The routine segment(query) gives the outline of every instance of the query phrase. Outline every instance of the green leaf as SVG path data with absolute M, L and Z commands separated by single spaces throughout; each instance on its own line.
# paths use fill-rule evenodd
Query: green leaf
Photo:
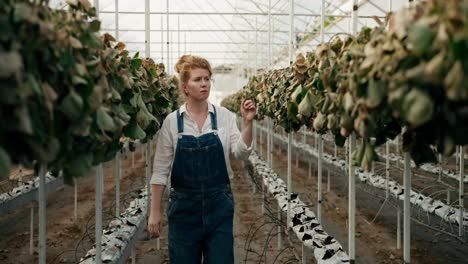
M 381 102 L 384 96 L 384 88 L 382 83 L 374 80 L 375 79 L 370 79 L 368 85 L 367 98 L 366 102 L 367 104 L 370 108 L 374 108 L 378 106 Z
M 84 84 L 82 85 L 87 85 L 87 81 L 83 78 L 77 75 L 74 75 L 72 78 L 72 83 L 75 85 Z
M 133 70 L 140 68 L 142 64 L 142 59 L 138 58 L 135 58 L 131 60 L 131 65 Z
M 146 136 L 146 134 L 142 128 L 137 124 L 136 120 L 132 119 L 129 124 L 124 131 L 125 135 L 126 136 L 132 139 L 144 139 Z
M 42 95 L 42 91 L 38 84 L 36 79 L 32 74 L 28 73 L 27 76 L 27 80 L 32 91 L 38 95 Z
M 410 28 L 409 32 L 408 39 L 412 46 L 415 53 L 415 54 L 420 55 L 427 53 L 431 47 L 433 43 L 432 43 L 435 36 L 435 32 L 433 32 L 429 26 L 422 23 L 416 23 Z
M 16 3 L 14 9 L 14 15 L 13 15 L 15 23 L 16 22 L 18 22 L 22 20 L 26 20 L 27 18 L 31 16 L 31 8 L 30 4 L 24 3 Z
M 70 91 L 60 104 L 59 109 L 66 115 L 69 120 L 75 120 L 79 118 L 82 114 L 83 108 L 83 100 L 81 96 L 72 89 Z
M 89 26 L 89 30 L 93 33 L 98 32 L 100 30 L 101 22 L 98 20 L 94 20 L 90 22 Z
M 309 90 L 304 97 L 298 107 L 298 113 L 307 118 L 311 116 L 314 108 L 313 104 L 312 99 L 311 91 Z
M 97 109 L 96 116 L 96 121 L 99 128 L 104 131 L 114 131 L 115 129 L 115 124 L 112 118 L 107 112 L 104 107 L 100 107 Z
M 16 51 L 6 52 L 0 51 L 0 78 L 6 78 L 14 74 L 19 72 L 22 68 L 23 65 L 21 55 L 17 52 Z
M 64 176 L 65 178 L 69 177 L 74 178 L 83 176 L 87 173 L 92 169 L 93 154 L 91 153 L 87 153 L 85 154 L 83 153 L 79 155 L 73 155 L 69 162 L 67 164 L 64 169 Z
M 9 173 L 11 165 L 11 161 L 9 156 L 7 152 L 1 147 L 0 148 L 0 179 L 4 179 L 9 177 Z
M 402 117 L 413 127 L 417 127 L 431 120 L 434 108 L 434 103 L 431 98 L 427 93 L 420 90 L 414 87 L 404 98 L 401 111 Z

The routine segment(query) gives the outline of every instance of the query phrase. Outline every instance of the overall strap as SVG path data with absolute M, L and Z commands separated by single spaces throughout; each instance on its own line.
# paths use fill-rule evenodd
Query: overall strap
M 178 132 L 179 134 L 183 133 L 184 124 L 183 120 L 183 116 L 179 114 L 181 113 L 180 112 L 178 108 L 176 115 L 177 115 L 177 120 Z
M 213 130 L 217 130 L 217 122 L 216 107 L 213 105 L 214 112 L 210 112 L 211 120 L 212 131 Z

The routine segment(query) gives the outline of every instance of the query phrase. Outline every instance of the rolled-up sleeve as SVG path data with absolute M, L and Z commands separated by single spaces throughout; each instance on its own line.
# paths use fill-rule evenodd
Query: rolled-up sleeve
M 251 146 L 248 147 L 246 143 L 245 143 L 237 126 L 236 122 L 236 118 L 235 114 L 231 113 L 229 113 L 229 120 L 230 118 L 229 125 L 230 129 L 229 132 L 229 136 L 231 151 L 236 159 L 241 159 L 246 160 L 249 156 L 252 150 Z
M 156 149 L 153 166 L 153 170 L 152 177 L 150 183 L 155 184 L 165 185 L 167 184 L 170 173 L 173 160 L 174 151 L 173 144 L 173 139 L 171 133 L 171 127 L 169 115 L 164 121 L 162 126 L 158 134 Z

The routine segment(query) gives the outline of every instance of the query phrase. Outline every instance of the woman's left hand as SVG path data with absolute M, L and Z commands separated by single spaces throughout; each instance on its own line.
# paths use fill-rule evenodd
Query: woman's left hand
M 241 114 L 244 120 L 247 121 L 252 121 L 254 118 L 256 114 L 256 108 L 254 103 L 250 100 L 246 100 L 242 102 L 241 107 Z

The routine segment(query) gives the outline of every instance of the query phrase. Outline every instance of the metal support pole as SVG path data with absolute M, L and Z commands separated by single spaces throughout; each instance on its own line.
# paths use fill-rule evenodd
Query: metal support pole
M 150 2 L 149 0 L 145 0 L 145 57 L 147 58 L 151 57 L 150 52 L 151 54 L 150 45 L 151 41 L 150 32 Z
M 450 196 L 450 189 L 447 189 L 447 205 L 450 205 L 451 201 Z
M 321 222 L 322 224 L 322 171 L 323 151 L 323 140 L 322 135 L 319 135 L 318 142 L 318 164 L 317 168 L 318 172 L 318 180 L 317 201 L 317 218 L 320 224 Z
M 288 153 L 287 157 L 288 161 L 287 176 L 287 199 L 288 203 L 287 210 L 287 230 L 289 230 L 289 224 L 291 220 L 291 199 L 292 179 L 292 165 L 291 161 L 292 155 L 292 132 L 288 133 Z
M 397 249 L 401 249 L 401 211 L 400 204 L 398 201 L 397 216 Z
M 328 168 L 327 172 L 328 176 L 327 174 L 327 192 L 329 193 L 331 188 L 330 186 L 331 182 L 330 179 L 331 181 L 330 176 L 330 171 Z
M 116 209 L 115 214 L 116 212 L 116 217 L 119 217 L 120 213 L 120 191 L 121 171 L 121 156 L 120 152 L 121 151 L 117 152 L 115 159 L 115 173 L 116 177 L 115 181 L 116 185 L 116 200 L 115 205 L 116 203 Z
M 74 219 L 76 222 L 77 218 L 77 212 L 78 196 L 78 182 L 76 178 L 73 179 L 74 184 L 73 189 L 74 187 Z
M 464 183 L 464 151 L 463 146 L 459 146 L 460 152 L 459 150 L 460 154 L 459 160 L 460 166 L 460 171 L 459 176 L 460 174 L 459 185 L 459 205 L 460 209 L 459 220 L 459 236 L 462 237 L 464 232 L 464 225 L 463 221 L 464 211 Z
M 131 262 L 132 264 L 136 264 L 136 252 L 135 248 L 132 248 L 131 253 Z
M 30 216 L 30 247 L 29 251 L 30 255 L 33 255 L 34 253 L 34 205 L 35 207 L 34 202 L 31 207 Z
M 177 16 L 178 21 L 177 19 L 178 26 L 177 24 L 178 28 L 178 36 L 177 40 L 178 44 L 178 57 L 179 59 L 181 55 L 180 52 L 181 50 L 180 45 L 181 41 L 180 40 L 180 16 Z
M 281 250 L 283 246 L 282 239 L 282 228 L 281 224 L 279 224 L 277 229 L 278 233 L 278 240 L 277 249 L 280 250 Z M 279 223 L 282 223 L 282 218 L 281 209 L 278 203 L 278 210 L 277 215 Z
M 356 200 L 355 196 L 356 192 L 355 185 L 355 177 L 354 172 L 355 169 L 352 162 L 352 155 L 354 148 L 355 150 L 355 145 L 356 137 L 354 133 L 352 133 L 349 142 L 350 146 L 349 147 L 349 158 L 348 187 L 349 202 L 348 204 L 349 208 L 348 210 L 349 214 L 348 239 L 348 244 L 349 248 L 348 251 L 350 259 L 353 264 L 355 260 L 355 220 Z
M 114 4 L 115 2 L 115 38 L 118 42 L 120 38 L 119 35 L 119 1 L 115 1 Z
M 160 26 L 161 31 L 161 62 L 164 63 L 164 30 L 163 23 L 164 19 L 162 14 L 161 17 L 160 21 L 161 27 Z M 169 65 L 166 65 L 166 67 L 165 71 L 167 72 L 167 67 L 169 67 Z
M 443 166 L 443 158 L 442 154 L 438 154 L 439 163 L 439 167 L 438 180 L 440 182 L 442 178 Z
M 411 181 L 411 170 L 410 155 L 407 151 L 404 154 L 404 212 L 403 219 L 404 223 L 403 232 L 404 232 L 403 236 L 404 258 L 404 263 L 410 263 L 410 246 L 411 240 L 410 242 L 411 232 L 410 227 L 411 221 L 410 203 Z
M 309 159 L 308 164 L 309 164 L 308 171 L 308 178 L 311 179 L 312 175 L 312 161 L 313 160 Z
M 39 264 L 46 264 L 46 198 L 47 200 L 46 193 L 46 165 L 41 164 L 39 170 Z
M 307 142 L 307 131 L 305 125 L 303 128 L 303 144 L 306 144 Z
M 170 57 L 169 52 L 170 54 L 169 47 L 170 43 L 169 30 L 169 0 L 166 0 L 166 26 L 167 30 L 166 34 L 167 44 L 166 48 L 167 50 L 167 61 L 166 72 L 169 74 Z
M 302 262 L 300 263 L 305 264 L 307 263 L 307 248 L 303 243 L 302 245 Z
M 334 148 L 334 156 L 336 159 L 337 155 L 337 146 L 335 143 Z
M 295 167 L 298 168 L 299 166 L 299 155 L 300 155 L 299 151 L 296 152 Z
M 389 154 L 389 143 L 387 140 L 386 145 L 386 189 L 386 199 L 388 199 L 389 195 L 389 181 L 390 171 Z
M 261 129 L 259 129 L 260 135 L 260 158 L 261 156 L 264 160 L 265 159 L 263 153 L 264 142 L 263 141 L 263 126 L 258 127 Z M 262 125 L 263 121 L 262 123 L 259 124 Z
M 135 166 L 135 154 L 136 150 L 135 149 L 132 153 L 132 168 L 136 167 Z
M 23 167 L 20 163 L 19 168 L 19 182 L 21 186 L 24 185 L 23 180 L 24 173 L 23 171 Z
M 95 263 L 100 264 L 102 263 L 101 254 L 102 256 L 102 248 L 101 244 L 102 232 L 102 183 L 101 179 L 103 178 L 103 168 L 101 163 L 96 168 L 96 172 L 95 185 L 96 183 L 95 192 L 95 232 L 96 256 Z
M 270 126 L 269 117 L 267 120 L 267 130 L 266 134 L 267 140 L 267 146 L 266 159 L 269 166 L 271 167 L 270 157 L 269 153 L 270 154 L 271 141 L 270 134 Z
M 355 263 L 355 218 L 356 202 L 355 175 L 355 170 L 352 164 L 352 153 L 355 148 L 355 144 L 356 136 L 353 132 L 350 139 L 349 158 L 349 176 L 348 180 L 349 182 L 348 186 L 349 190 L 349 231 L 348 238 L 349 254 L 351 263 Z M 354 37 L 357 33 L 358 17 L 358 0 L 353 0 L 352 5 L 352 12 L 351 16 L 352 24 L 352 30 L 351 32 Z M 324 12 L 324 10 L 321 11 Z
M 145 166 L 146 168 L 145 174 L 146 172 L 146 189 L 148 197 L 151 197 L 151 186 L 150 182 L 151 178 L 151 147 L 149 141 L 146 145 L 146 151 L 145 155 L 146 159 L 145 158 L 146 162 Z M 151 199 L 148 199 L 147 206 L 147 214 L 149 215 L 151 208 Z

